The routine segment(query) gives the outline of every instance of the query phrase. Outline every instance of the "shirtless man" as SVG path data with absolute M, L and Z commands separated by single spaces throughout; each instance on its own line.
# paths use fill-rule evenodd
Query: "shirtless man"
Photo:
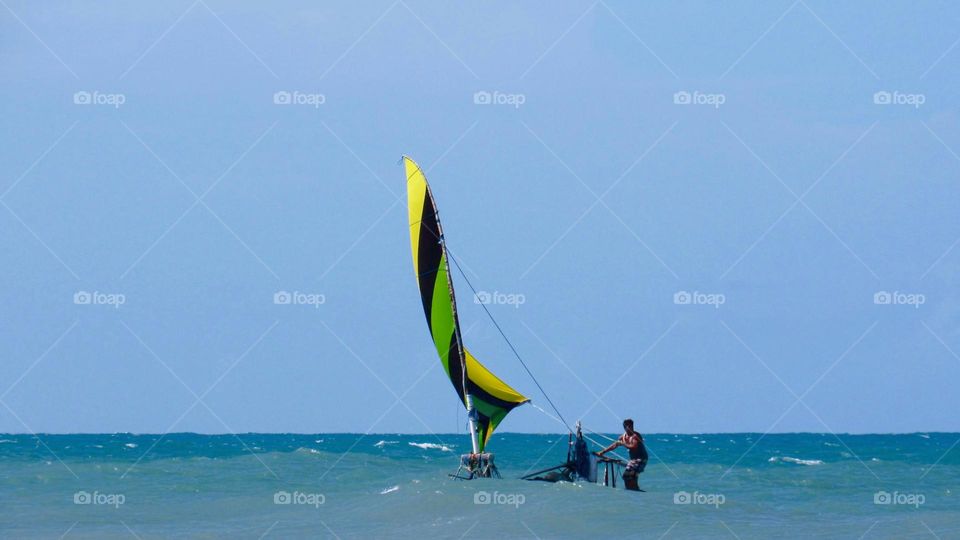
M 606 453 L 620 446 L 627 448 L 629 453 L 629 460 L 623 474 L 625 489 L 630 490 L 639 491 L 638 478 L 639 473 L 644 471 L 648 459 L 648 455 L 642 437 L 638 432 L 634 431 L 634 424 L 632 419 L 627 419 L 622 423 L 625 431 L 616 441 L 606 448 L 596 454 L 601 457 Z

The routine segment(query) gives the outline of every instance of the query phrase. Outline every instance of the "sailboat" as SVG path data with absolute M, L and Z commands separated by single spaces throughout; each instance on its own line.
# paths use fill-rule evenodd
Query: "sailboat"
M 491 435 L 510 411 L 530 400 L 496 376 L 469 352 L 463 343 L 450 267 L 450 259 L 433 195 L 422 169 L 410 158 L 406 156 L 402 158 L 406 175 L 409 223 L 414 272 L 416 277 L 429 330 L 445 372 L 467 412 L 472 452 L 461 456 L 461 468 L 467 476 L 461 476 L 459 470 L 455 477 L 467 479 L 482 477 L 499 476 L 492 453 L 486 451 Z
M 402 159 L 406 176 L 409 225 L 414 270 L 429 331 L 447 376 L 467 412 L 472 452 L 460 456 L 460 467 L 453 477 L 460 479 L 499 477 L 493 453 L 487 451 L 487 445 L 494 431 L 510 411 L 531 401 L 495 375 L 471 354 L 463 344 L 451 271 L 450 260 L 459 267 L 447 248 L 434 197 L 423 171 L 416 162 L 404 155 Z M 570 434 L 566 461 L 556 466 L 525 475 L 521 479 L 553 482 L 581 480 L 616 487 L 616 474 L 626 464 L 622 459 L 601 458 L 589 451 L 580 422 L 576 423 L 576 430 L 572 430 L 484 305 L 485 311 L 553 409 Z

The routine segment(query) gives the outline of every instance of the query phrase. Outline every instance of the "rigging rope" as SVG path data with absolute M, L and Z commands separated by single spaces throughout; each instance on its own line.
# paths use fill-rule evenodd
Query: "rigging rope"
M 567 427 L 565 423 L 559 418 L 549 413 L 542 408 L 535 404 L 531 402 L 530 405 L 542 413 L 546 416 L 558 422 Z
M 562 420 L 551 414 L 535 404 L 531 403 L 531 406 L 538 410 L 546 416 L 566 426 Z M 601 448 L 605 448 L 607 445 L 601 443 L 585 434 L 581 433 L 584 438 L 585 439 Z M 611 438 L 602 434 L 594 432 L 581 426 L 581 431 L 586 431 L 599 437 L 612 441 L 616 441 L 616 439 Z M 614 451 L 611 451 L 610 454 L 623 461 L 627 461 L 627 459 Z
M 485 303 L 479 303 L 521 364 L 548 402 L 568 431 L 573 432 L 573 431 L 560 412 L 521 357 L 512 343 L 508 338 L 487 307 Z M 476 298 L 478 293 L 464 272 L 456 258 L 447 247 L 450 258 L 470 288 Z
M 610 441 L 613 442 L 617 441 L 617 439 L 612 438 L 603 434 L 595 432 L 591 430 L 585 428 L 581 428 L 585 431 L 587 431 L 592 434 Z

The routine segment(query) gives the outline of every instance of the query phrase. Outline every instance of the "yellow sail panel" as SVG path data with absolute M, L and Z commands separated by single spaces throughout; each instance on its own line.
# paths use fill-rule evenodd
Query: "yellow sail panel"
M 423 211 L 427 185 L 426 179 L 419 167 L 414 161 L 404 156 L 404 162 L 407 182 L 409 219 L 415 276 L 419 275 L 418 252 L 420 233 L 420 222 Z
M 477 426 L 479 439 L 479 448 L 482 452 L 494 431 L 507 414 L 515 407 L 530 400 L 501 380 L 476 359 L 468 350 L 464 349 L 467 372 L 467 387 L 478 414 Z
M 492 396 L 510 403 L 521 404 L 530 400 L 524 396 L 500 379 L 490 371 L 472 355 L 469 349 L 465 349 L 465 353 L 468 377 L 471 382 Z

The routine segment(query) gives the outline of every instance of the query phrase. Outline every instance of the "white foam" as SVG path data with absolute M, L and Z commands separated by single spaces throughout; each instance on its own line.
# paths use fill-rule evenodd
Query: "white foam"
M 919 436 L 926 439 L 930 439 L 930 435 L 928 434 L 919 434 Z
M 440 450 L 446 452 L 454 452 L 451 448 L 446 445 L 439 444 L 433 443 L 425 443 L 409 442 L 408 445 L 418 447 L 422 449 L 435 449 Z
M 386 446 L 387 445 L 398 444 L 399 441 L 393 441 L 381 440 L 373 445 L 376 447 L 381 448 L 382 448 Z
M 128 448 L 136 448 L 139 446 L 135 443 L 127 443 L 123 445 Z
M 383 490 L 379 493 L 382 495 L 397 491 L 400 489 L 399 485 L 395 485 L 395 486 L 390 487 Z
M 783 457 L 779 457 L 775 456 L 768 459 L 768 462 L 772 463 L 781 462 L 792 463 L 800 465 L 810 466 L 817 465 L 822 465 L 824 462 L 821 460 L 806 460 L 787 456 Z

